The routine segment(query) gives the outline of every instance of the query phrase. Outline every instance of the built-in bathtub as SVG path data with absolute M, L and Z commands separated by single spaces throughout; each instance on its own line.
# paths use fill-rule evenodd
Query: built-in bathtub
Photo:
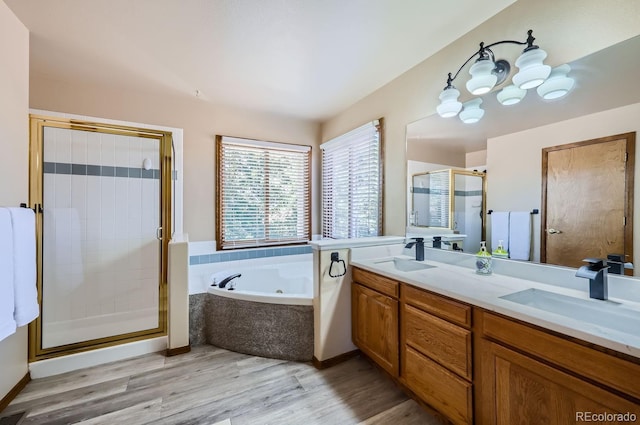
M 214 279 L 209 279 L 208 292 L 217 296 L 247 301 L 275 304 L 296 305 L 312 305 L 313 296 L 312 255 L 307 253 L 305 260 L 297 257 L 295 262 L 285 257 L 273 258 L 272 264 L 256 265 L 249 262 L 244 265 L 229 263 L 226 270 L 211 274 L 217 277 L 218 282 L 225 276 L 232 276 L 240 273 L 240 277 L 232 279 L 223 289 L 212 285 Z
M 192 343 L 204 342 L 223 348 L 252 355 L 289 360 L 309 361 L 313 358 L 314 334 L 312 254 L 295 255 L 216 263 L 210 266 L 198 266 L 197 275 L 193 278 L 206 288 L 206 292 L 192 295 L 191 310 Z M 226 276 L 241 275 L 230 281 L 224 289 L 210 284 L 221 282 Z

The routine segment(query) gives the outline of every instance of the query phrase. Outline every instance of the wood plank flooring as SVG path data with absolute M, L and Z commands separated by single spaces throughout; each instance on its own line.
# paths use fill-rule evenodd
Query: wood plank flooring
M 168 358 L 158 353 L 32 381 L 0 415 L 0 421 L 20 412 L 27 412 L 18 425 L 73 424 L 124 424 L 271 425 L 331 425 L 335 424 L 386 425 L 436 425 L 440 422 L 403 394 L 390 379 L 358 356 L 321 372 L 310 364 L 283 361 L 245 355 L 206 345 L 197 347 L 188 353 Z

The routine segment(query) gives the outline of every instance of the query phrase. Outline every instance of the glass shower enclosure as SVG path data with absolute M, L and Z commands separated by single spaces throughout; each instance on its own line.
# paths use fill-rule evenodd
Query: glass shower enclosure
M 30 329 L 29 357 L 32 361 L 166 334 L 167 309 L 166 296 L 167 248 L 171 223 L 171 134 L 159 131 L 37 116 L 31 116 L 31 160 L 30 203 L 36 212 L 38 253 L 38 289 L 41 313 Z

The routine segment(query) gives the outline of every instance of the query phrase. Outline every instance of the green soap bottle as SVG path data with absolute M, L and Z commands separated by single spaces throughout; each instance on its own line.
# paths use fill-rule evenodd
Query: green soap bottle
M 492 272 L 492 258 L 491 254 L 487 250 L 486 245 L 486 241 L 482 241 L 480 251 L 476 255 L 476 273 L 482 275 L 490 275 Z
M 508 258 L 508 251 L 505 250 L 503 246 L 503 241 L 499 239 L 498 244 L 498 245 L 494 251 L 493 249 L 492 256 L 499 258 Z

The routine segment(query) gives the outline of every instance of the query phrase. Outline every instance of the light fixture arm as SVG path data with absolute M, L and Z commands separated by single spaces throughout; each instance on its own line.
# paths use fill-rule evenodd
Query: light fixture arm
M 532 30 L 528 30 L 528 35 L 527 40 L 523 42 L 514 40 L 504 40 L 495 42 L 485 46 L 484 42 L 480 42 L 480 48 L 463 63 L 452 78 L 452 73 L 448 73 L 447 84 L 445 89 L 453 87 L 451 83 L 456 79 L 462 70 L 470 61 L 476 57 L 480 60 L 486 57 L 488 53 L 494 61 L 494 55 L 492 49 L 490 48 L 498 45 L 505 44 L 527 45 L 527 47 L 523 50 L 526 51 L 539 48 L 532 43 L 536 40 L 532 35 Z

